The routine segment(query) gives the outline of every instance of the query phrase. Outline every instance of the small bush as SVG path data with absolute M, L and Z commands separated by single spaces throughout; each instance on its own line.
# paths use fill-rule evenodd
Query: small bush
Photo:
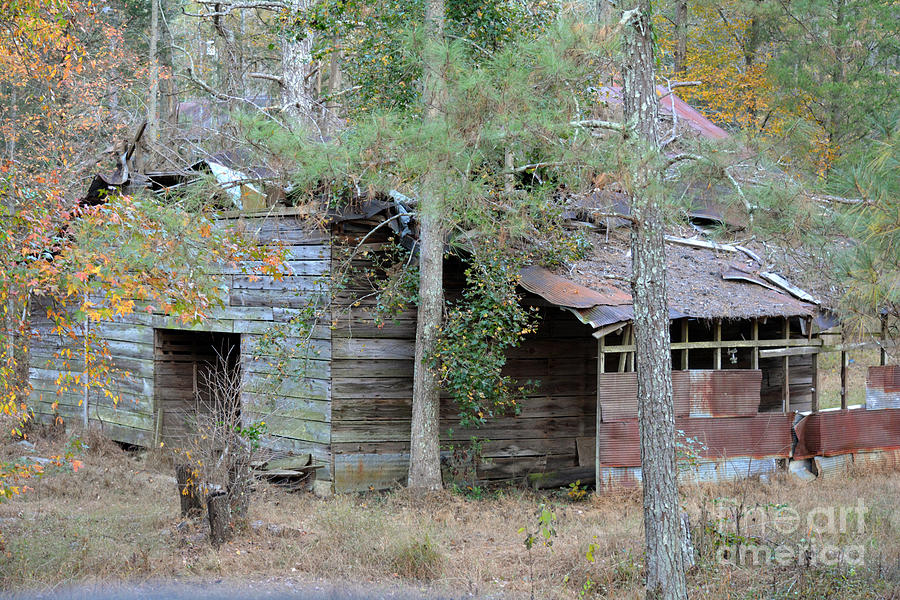
M 391 563 L 395 572 L 403 578 L 429 581 L 441 577 L 443 562 L 443 556 L 426 534 L 424 540 L 410 539 L 401 542 L 395 550 Z

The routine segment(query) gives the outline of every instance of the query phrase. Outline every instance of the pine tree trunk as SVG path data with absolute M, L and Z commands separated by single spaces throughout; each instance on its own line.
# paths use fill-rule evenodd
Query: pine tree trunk
M 646 598 L 656 600 L 682 600 L 687 598 L 682 549 L 683 532 L 676 477 L 674 408 L 673 404 L 664 230 L 655 190 L 659 189 L 660 165 L 658 142 L 658 104 L 655 83 L 649 0 L 642 0 L 637 9 L 625 18 L 624 108 L 626 121 L 638 159 L 630 178 L 632 214 L 636 221 L 632 234 L 632 281 L 643 496 L 644 502 Z
M 420 194 L 419 298 L 416 338 L 411 431 L 410 464 L 408 482 L 410 488 L 436 490 L 442 487 L 440 465 L 439 432 L 439 380 L 435 371 L 427 366 L 427 359 L 434 352 L 443 316 L 443 256 L 444 236 L 440 198 L 436 191 L 437 177 L 425 177 Z M 435 120 L 441 118 L 444 91 L 437 47 L 443 35 L 444 9 L 443 0 L 428 0 L 425 15 L 427 35 L 425 58 L 423 99 L 425 103 L 425 120 Z
M 676 0 L 675 11 L 675 20 L 674 18 L 676 43 L 674 51 L 674 73 L 677 78 L 683 78 L 686 68 L 687 46 L 688 18 L 688 4 L 687 0 Z

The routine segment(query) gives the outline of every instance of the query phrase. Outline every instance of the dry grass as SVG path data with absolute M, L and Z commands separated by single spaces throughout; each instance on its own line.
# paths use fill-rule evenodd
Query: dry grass
M 586 597 L 641 598 L 641 496 L 632 492 L 572 502 L 563 494 L 542 494 L 514 489 L 499 490 L 478 501 L 447 492 L 421 497 L 405 490 L 323 499 L 260 485 L 250 509 L 251 527 L 217 551 L 209 547 L 202 522 L 181 524 L 177 517 L 178 499 L 168 465 L 156 455 L 134 456 L 94 445 L 82 457 L 86 465 L 78 472 L 46 475 L 27 496 L 0 505 L 0 523 L 9 553 L 0 558 L 0 589 L 44 589 L 80 581 L 247 578 L 269 581 L 328 581 L 350 586 L 403 582 L 455 595 L 527 598 L 576 598 L 590 579 Z M 842 478 L 802 484 L 785 477 L 771 482 L 695 487 L 684 491 L 702 561 L 690 575 L 692 598 L 888 598 L 900 583 L 900 526 L 895 499 L 900 496 L 900 474 L 871 468 Z M 725 535 L 735 530 L 732 520 L 712 516 L 724 497 L 749 507 L 787 504 L 798 511 L 804 524 L 789 535 L 767 533 L 758 523 L 742 523 L 740 534 L 746 541 L 799 545 L 812 538 L 840 545 L 862 544 L 866 547 L 865 566 L 808 567 L 795 565 L 738 567 L 718 564 L 715 559 Z M 869 511 L 863 532 L 854 529 L 812 537 L 803 520 L 814 508 L 856 505 L 860 497 Z M 552 549 L 539 544 L 527 552 L 519 528 L 534 528 L 539 504 L 548 502 L 556 517 Z M 593 565 L 585 557 L 590 543 L 596 545 Z
M 865 349 L 848 352 L 847 389 L 847 399 L 848 405 L 865 404 L 866 379 L 869 366 L 878 365 L 880 360 L 879 350 Z M 840 395 L 841 382 L 840 375 L 840 352 L 822 353 L 819 358 L 819 374 L 820 408 L 827 408 L 840 407 Z

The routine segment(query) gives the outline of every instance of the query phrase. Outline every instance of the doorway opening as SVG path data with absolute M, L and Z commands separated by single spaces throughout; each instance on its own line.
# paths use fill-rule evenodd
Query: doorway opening
M 184 446 L 185 438 L 197 431 L 198 422 L 205 419 L 228 422 L 240 422 L 240 334 L 215 332 L 155 329 L 154 390 L 157 445 L 161 442 L 174 447 Z

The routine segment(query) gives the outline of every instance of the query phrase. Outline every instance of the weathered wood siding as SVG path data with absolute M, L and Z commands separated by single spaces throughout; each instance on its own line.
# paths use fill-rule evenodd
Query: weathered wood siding
M 104 393 L 104 389 L 92 388 L 89 394 L 89 416 L 110 438 L 129 443 L 148 446 L 153 443 L 154 417 L 153 390 L 154 386 L 153 343 L 153 327 L 138 322 L 128 323 L 97 323 L 100 334 L 107 340 L 116 366 L 122 372 L 111 381 L 108 391 L 117 397 L 117 402 Z M 31 323 L 35 336 L 31 342 L 29 356 L 31 390 L 30 403 L 37 416 L 46 422 L 58 416 L 70 423 L 81 424 L 83 389 L 73 381 L 67 385 L 62 384 L 67 376 L 80 375 L 83 370 L 83 346 L 80 338 L 71 338 L 53 333 L 54 324 L 47 317 L 48 303 L 39 301 L 33 304 Z M 71 351 L 71 358 L 59 356 L 63 351 Z M 55 411 L 52 405 L 58 403 Z
M 372 289 L 359 277 L 337 297 L 332 347 L 332 439 L 335 492 L 348 492 L 391 487 L 406 480 L 408 468 L 416 310 L 406 309 L 382 327 L 374 325 L 374 300 L 365 297 Z M 540 329 L 510 354 L 505 372 L 521 381 L 540 381 L 531 397 L 524 402 L 520 415 L 495 419 L 483 428 L 472 430 L 461 427 L 456 406 L 448 397 L 441 398 L 441 445 L 468 444 L 473 435 L 483 441 L 483 458 L 478 469 L 478 477 L 484 480 L 521 479 L 527 475 L 578 466 L 576 437 L 594 435 L 596 375 L 596 341 L 590 336 L 590 328 L 579 323 L 572 315 L 557 308 L 542 308 Z M 445 288 L 450 299 L 457 295 L 463 283 L 461 268 L 449 262 L 445 271 Z
M 91 418 L 98 420 L 113 439 L 146 446 L 153 445 L 156 428 L 154 329 L 240 334 L 241 362 L 244 384 L 242 415 L 248 420 L 266 420 L 274 448 L 312 454 L 315 460 L 327 466 L 318 472 L 319 479 L 331 479 L 331 333 L 328 315 L 304 340 L 288 336 L 281 343 L 307 348 L 304 359 L 287 364 L 290 375 L 273 390 L 269 378 L 276 360 L 270 353 L 254 359 L 257 343 L 270 329 L 304 313 L 310 303 L 326 304 L 330 293 L 331 245 L 329 232 L 313 231 L 300 216 L 280 215 L 261 217 L 246 216 L 219 220 L 221 226 L 234 227 L 263 246 L 283 244 L 292 273 L 279 279 L 252 274 L 254 263 L 223 267 L 216 275 L 228 290 L 224 305 L 198 326 L 187 326 L 176 318 L 158 314 L 134 314 L 115 322 L 100 324 L 104 337 L 109 340 L 114 363 L 129 375 L 116 380 L 121 397 L 117 407 L 92 393 Z M 30 361 L 35 411 L 49 419 L 52 415 L 51 402 L 59 401 L 58 413 L 72 423 L 79 423 L 79 392 L 57 395 L 56 379 L 61 375 L 62 362 L 53 358 L 54 353 L 68 344 L 76 357 L 80 340 L 65 340 L 49 333 L 52 326 L 41 309 L 34 310 L 34 328 L 41 334 L 34 344 Z M 75 359 L 69 363 L 77 370 L 81 368 Z

